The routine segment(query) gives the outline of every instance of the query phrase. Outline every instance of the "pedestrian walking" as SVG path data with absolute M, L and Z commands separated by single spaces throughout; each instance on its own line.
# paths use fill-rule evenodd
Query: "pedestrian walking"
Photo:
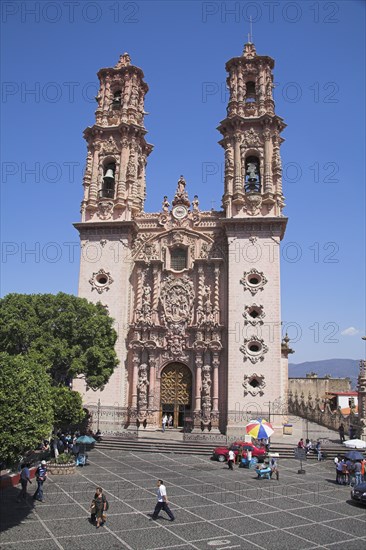
M 171 415 L 169 415 L 168 420 L 168 427 L 171 428 L 173 427 L 173 416 Z
M 47 464 L 45 460 L 42 460 L 41 463 L 37 469 L 36 474 L 37 488 L 33 496 L 33 500 L 37 500 L 41 502 L 43 502 L 43 484 L 45 481 L 47 477 L 47 469 L 46 464 Z
M 339 427 L 339 431 L 340 441 L 342 444 L 345 440 L 345 429 L 343 423 L 341 423 Z
M 317 457 L 318 461 L 321 461 L 322 459 L 321 442 L 319 440 L 316 445 L 315 449 L 317 453 Z
M 175 517 L 168 505 L 168 501 L 166 488 L 162 479 L 158 479 L 157 484 L 158 489 L 157 492 L 157 503 L 155 507 L 154 511 L 151 517 L 152 520 L 156 520 L 158 517 L 161 510 L 164 510 L 170 519 L 170 521 L 174 521 Z
M 20 476 L 21 490 L 18 497 L 17 502 L 21 502 L 22 499 L 26 501 L 27 493 L 27 487 L 28 483 L 32 484 L 32 482 L 30 478 L 29 464 L 27 463 L 28 464 L 23 464 L 22 463 Z
M 92 501 L 90 509 L 91 515 L 91 521 L 93 524 L 96 520 L 96 527 L 97 529 L 105 523 L 106 519 L 106 511 L 108 510 L 109 506 L 108 502 L 105 496 L 101 487 L 97 487 L 94 497 Z
M 230 449 L 228 453 L 228 466 L 230 470 L 233 470 L 233 465 L 235 461 L 235 455 L 234 451 Z
M 165 432 L 165 428 L 167 424 L 168 420 L 168 419 L 166 414 L 164 414 L 162 418 L 162 431 Z

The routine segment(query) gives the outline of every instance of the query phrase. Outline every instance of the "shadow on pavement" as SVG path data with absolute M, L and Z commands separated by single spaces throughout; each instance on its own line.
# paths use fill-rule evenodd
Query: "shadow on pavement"
M 34 507 L 34 503 L 32 497 L 34 490 L 28 492 L 27 499 L 21 502 L 17 502 L 20 492 L 20 485 L 16 487 L 10 487 L 1 491 L 0 496 L 0 532 L 4 532 L 7 530 L 24 522 L 31 513 Z M 30 490 L 35 487 L 34 483 L 30 486 Z

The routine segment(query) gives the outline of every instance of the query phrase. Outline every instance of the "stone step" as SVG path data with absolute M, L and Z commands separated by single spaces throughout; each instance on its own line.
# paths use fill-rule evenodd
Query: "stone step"
M 213 449 L 221 444 L 202 442 L 167 441 L 163 439 L 142 440 L 136 439 L 132 440 L 115 437 L 104 437 L 102 441 L 96 444 L 96 448 L 103 450 L 117 450 L 128 452 L 165 453 L 192 454 L 208 456 L 212 455 Z M 281 458 L 294 458 L 294 450 L 296 446 L 292 444 L 281 443 L 271 444 L 271 452 L 279 453 Z M 332 459 L 339 454 L 344 454 L 346 451 L 344 447 L 332 444 L 331 446 L 323 445 L 322 449 L 328 459 Z M 317 456 L 314 452 L 307 456 L 311 460 L 317 460 Z

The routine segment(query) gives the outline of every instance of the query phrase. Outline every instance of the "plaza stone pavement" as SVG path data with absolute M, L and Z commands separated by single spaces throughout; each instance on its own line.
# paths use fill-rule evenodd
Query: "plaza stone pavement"
M 257 480 L 254 471 L 236 467 L 234 471 L 230 471 L 225 464 L 214 462 L 207 457 L 172 454 L 155 454 L 113 451 L 106 452 L 96 449 L 89 453 L 90 465 L 79 469 L 72 476 L 50 476 L 45 485 L 45 503 L 16 503 L 18 489 L 7 489 L 1 495 L 1 548 L 5 550 L 102 549 L 125 549 L 142 550 L 172 548 L 177 550 L 200 549 L 287 549 L 294 550 L 318 548 L 360 550 L 366 547 L 366 509 L 350 500 L 350 488 L 336 485 L 333 463 L 312 461 L 305 464 L 306 475 L 298 475 L 299 462 L 293 459 L 280 460 L 280 480 Z M 88 509 L 97 484 L 104 488 L 110 504 L 106 525 L 98 530 L 88 522 Z M 176 517 L 176 522 L 170 522 L 163 511 L 156 522 L 147 515 L 153 511 L 156 501 L 156 478 L 162 478 L 166 484 L 171 507 Z

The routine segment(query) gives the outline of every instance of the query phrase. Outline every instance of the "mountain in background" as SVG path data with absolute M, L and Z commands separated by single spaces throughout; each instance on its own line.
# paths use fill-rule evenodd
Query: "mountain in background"
M 345 378 L 347 377 L 351 379 L 352 388 L 356 388 L 360 362 L 359 360 L 345 359 L 331 359 L 327 360 L 310 361 L 297 364 L 289 363 L 289 378 L 306 377 L 306 373 L 315 372 L 319 377 L 323 377 L 328 374 L 332 376 L 332 378 Z

